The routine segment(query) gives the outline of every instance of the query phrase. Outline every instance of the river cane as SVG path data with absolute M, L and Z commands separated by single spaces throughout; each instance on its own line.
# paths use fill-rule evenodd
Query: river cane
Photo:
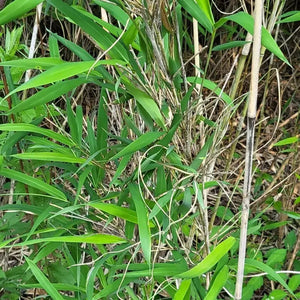
M 249 210 L 251 191 L 252 165 L 254 146 L 255 123 L 257 108 L 258 83 L 259 79 L 260 58 L 261 40 L 261 34 L 263 6 L 264 0 L 255 0 L 254 23 L 253 44 L 252 55 L 251 78 L 249 96 L 249 100 L 247 118 L 247 135 L 245 165 L 245 170 L 243 192 L 243 196 L 241 220 L 241 226 L 239 250 L 238 265 L 235 294 L 235 300 L 239 300 L 242 299 L 242 294 L 244 271 L 245 260 L 247 241 L 247 233 Z

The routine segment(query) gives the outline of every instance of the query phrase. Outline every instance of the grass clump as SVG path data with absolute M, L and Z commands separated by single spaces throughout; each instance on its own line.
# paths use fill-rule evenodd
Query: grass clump
M 234 297 L 238 268 L 243 267 L 242 299 L 299 299 L 299 232 L 297 228 L 299 216 L 299 106 L 297 92 L 298 75 L 296 67 L 299 60 L 294 52 L 287 51 L 286 45 L 294 46 L 291 36 L 296 32 L 297 11 L 284 15 L 290 8 L 290 3 L 265 3 L 260 55 L 257 108 L 259 112 L 250 117 L 257 120 L 253 148 L 253 166 L 248 173 L 249 182 L 250 214 L 246 221 L 246 262 L 238 263 L 242 203 L 245 199 L 243 192 L 246 141 L 245 129 L 252 56 L 250 49 L 254 23 L 250 3 L 235 12 L 237 2 L 232 0 L 227 8 L 217 1 L 212 7 L 209 1 L 78 1 L 23 1 L 9 1 L 0 12 L 2 42 L 0 50 L 1 93 L 0 104 L 1 248 L 0 299 L 34 299 L 40 297 L 52 299 L 211 299 L 241 299 L 238 292 Z

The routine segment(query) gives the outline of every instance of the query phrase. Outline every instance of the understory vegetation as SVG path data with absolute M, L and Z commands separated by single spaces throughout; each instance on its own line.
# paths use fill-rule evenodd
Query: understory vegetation
M 242 298 L 238 297 L 237 277 L 244 181 L 248 98 L 250 87 L 255 1 L 163 0 L 17 0 L 0 2 L 0 92 L 0 299 L 78 299 L 82 300 L 113 299 L 206 299 L 300 299 L 300 159 L 299 148 L 300 142 L 299 3 L 293 0 L 264 0 L 261 37 L 260 64 L 249 214 L 242 294 Z

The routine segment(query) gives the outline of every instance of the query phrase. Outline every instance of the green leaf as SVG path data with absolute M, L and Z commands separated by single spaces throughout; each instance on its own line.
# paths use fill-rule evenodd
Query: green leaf
M 233 106 L 233 101 L 228 94 L 227 94 L 220 88 L 219 88 L 217 84 L 209 80 L 200 78 L 201 77 L 189 77 L 188 76 L 187 81 L 193 84 L 194 83 L 202 84 L 203 86 L 204 87 L 210 90 L 216 94 L 218 96 L 228 105 Z
M 293 275 L 289 280 L 288 285 L 292 291 L 296 291 L 296 290 L 300 285 L 300 274 L 296 274 L 298 275 Z
M 52 284 L 39 268 L 32 262 L 29 258 L 25 257 L 26 261 L 28 264 L 30 269 L 37 280 L 41 285 L 43 289 L 47 290 L 46 291 L 52 299 L 63 300 L 65 300 L 64 299 L 60 293 L 56 290 Z
M 1 170 L 0 168 L 0 176 L 16 180 L 17 181 L 42 191 L 52 196 L 57 199 L 64 201 L 68 201 L 64 193 L 50 185 L 44 182 L 39 179 L 32 177 L 20 172 L 14 170 L 2 168 Z
M 128 164 L 131 159 L 132 155 L 130 153 L 129 155 L 125 155 L 120 161 L 116 171 L 110 183 L 110 186 L 112 186 L 117 183 L 118 179 L 122 173 L 126 168 Z
M 290 294 L 294 296 L 293 292 L 292 291 L 281 276 L 274 271 L 271 267 L 259 261 L 252 259 L 247 259 L 246 257 L 245 263 L 250 267 L 254 267 L 264 272 L 268 273 L 272 278 L 280 283 Z
M 104 299 L 108 297 L 109 295 L 114 294 L 117 292 L 119 292 L 132 281 L 129 279 L 127 279 L 121 278 L 114 281 L 110 282 L 110 284 L 104 287 L 100 292 L 93 296 L 92 300 Z M 109 299 L 112 299 L 110 296 Z
M 251 42 L 247 41 L 233 41 L 231 42 L 230 42 L 218 45 L 214 47 L 213 47 L 212 51 L 220 51 L 229 49 L 238 47 L 242 47 L 246 44 Z
M 300 141 L 299 137 L 295 136 L 294 137 L 290 137 L 282 140 L 274 144 L 273 146 L 280 146 L 289 145 L 297 142 Z
M 110 34 L 92 20 L 72 7 L 68 4 L 63 1 L 59 0 L 47 0 L 47 2 L 56 8 L 66 16 L 74 21 L 84 32 L 92 37 L 104 51 L 110 49 L 108 53 L 112 58 L 121 59 L 127 62 L 129 61 L 127 49 L 120 43 L 116 43 L 116 39 Z M 112 47 L 110 46 L 115 45 Z
M 164 134 L 164 132 L 147 132 L 139 137 L 134 141 L 124 148 L 110 159 L 111 160 L 113 160 L 133 153 L 156 141 L 156 140 Z
M 91 69 L 103 64 L 108 65 L 124 64 L 124 62 L 117 60 L 103 60 L 96 63 L 95 61 L 73 62 L 67 62 L 59 64 L 53 67 L 34 77 L 30 80 L 18 87 L 7 95 L 4 99 L 8 97 L 17 92 L 25 90 L 31 88 L 37 87 L 51 83 L 71 77 L 88 71 Z
M 62 44 L 72 51 L 72 53 L 79 57 L 81 60 L 86 61 L 90 61 L 94 59 L 87 51 L 76 44 L 62 37 L 55 33 L 51 32 L 50 31 L 50 35 L 54 37 L 56 39 Z
M 0 131 L 9 131 L 28 132 L 40 134 L 41 134 L 69 146 L 74 146 L 74 143 L 64 136 L 53 131 L 48 129 L 41 128 L 32 124 L 22 123 L 14 123 L 16 124 L 10 123 L 6 123 L 8 124 L 0 124 Z
M 139 189 L 139 186 L 136 184 L 130 184 L 129 187 L 130 192 L 135 205 L 137 216 L 138 221 L 139 235 L 141 243 L 141 245 L 144 255 L 146 261 L 150 266 L 151 260 L 151 234 L 150 229 L 147 209 L 145 205 L 144 200 Z
M 190 287 L 191 283 L 191 279 L 187 279 L 182 281 L 179 288 L 175 294 L 173 298 L 173 300 L 181 300 L 185 299 L 186 296 Z
M 59 58 L 47 57 L 40 57 L 42 58 L 22 59 L 12 60 L 8 61 L 0 62 L 0 66 L 7 66 L 19 68 L 30 69 L 36 69 L 41 70 L 48 69 L 54 66 L 64 63 L 64 61 Z
M 27 110 L 49 102 L 53 100 L 83 84 L 90 82 L 82 77 L 78 79 L 73 79 L 60 82 L 54 84 L 49 87 L 43 89 L 32 96 L 21 102 L 11 109 L 7 114 L 13 114 Z
M 28 160 L 52 161 L 62 162 L 71 163 L 77 163 L 81 164 L 86 162 L 86 159 L 82 158 L 79 158 L 73 155 L 73 156 L 56 152 L 29 152 L 25 153 L 21 153 L 13 155 L 10 156 L 15 157 L 19 159 Z
M 126 84 L 125 82 L 126 90 L 126 91 L 130 93 L 149 115 L 161 128 L 165 129 L 165 127 L 164 120 L 159 108 L 158 107 L 154 100 L 146 93 L 140 90 L 127 82 Z
M 277 23 L 283 23 L 296 22 L 300 21 L 300 11 L 291 11 L 281 16 L 281 20 Z M 285 18 L 284 18 L 288 13 L 289 16 Z
M 177 274 L 186 270 L 186 266 L 185 262 L 181 261 L 176 261 L 178 262 L 162 263 L 157 263 L 153 264 L 153 268 L 149 269 L 149 265 L 145 263 L 134 264 L 128 265 L 122 265 L 121 264 L 120 269 L 126 269 L 127 271 L 125 277 L 131 278 L 135 278 L 148 276 L 152 276 L 156 277 L 161 276 L 166 277 L 173 276 Z M 123 273 L 115 275 L 115 277 L 124 277 Z
M 199 152 L 196 157 L 191 164 L 190 167 L 196 170 L 198 169 L 205 158 L 207 153 L 211 147 L 213 143 L 214 135 L 215 134 L 211 134 L 207 139 L 204 146 L 203 146 Z
M 223 287 L 224 287 L 228 277 L 229 273 L 229 269 L 227 265 L 225 265 L 219 272 L 215 278 L 213 282 L 210 287 L 208 292 L 204 299 L 205 300 L 215 300 Z
M 138 223 L 137 215 L 135 211 L 128 208 L 118 206 L 114 204 L 102 203 L 92 203 L 94 202 L 87 204 L 92 207 L 108 213 L 114 216 L 116 216 L 127 221 L 131 222 L 135 224 L 139 224 Z
M 192 278 L 197 277 L 210 270 L 232 247 L 235 243 L 235 238 L 231 237 L 229 237 L 224 241 L 217 245 L 215 249 L 202 260 L 198 265 L 187 271 L 176 276 L 178 278 Z
M 199 22 L 199 24 L 203 26 L 208 32 L 212 33 L 213 29 L 213 25 L 212 21 L 208 18 L 206 14 L 199 6 L 194 0 L 178 0 L 179 4 L 193 17 Z
M 51 242 L 72 243 L 80 243 L 101 244 L 107 244 L 122 243 L 126 242 L 126 240 L 117 236 L 101 234 L 90 234 L 92 235 L 64 236 L 59 236 L 43 238 L 36 239 L 30 240 L 15 244 L 14 246 L 26 246 L 35 244 L 40 243 Z
M 210 21 L 212 25 L 213 24 L 215 23 L 213 15 L 211 8 L 210 1 L 208 0 L 196 0 L 198 4 L 201 9 L 205 14 Z
M 240 25 L 244 28 L 251 34 L 253 35 L 254 21 L 253 17 L 247 13 L 243 12 L 239 12 L 230 16 L 222 18 L 215 24 L 216 29 L 222 26 L 223 24 L 229 20 L 235 22 Z M 271 35 L 263 26 L 261 34 L 261 42 L 263 46 L 275 55 L 280 59 L 290 66 L 290 65 L 288 61 Z
M 122 9 L 114 3 L 105 1 L 94 0 L 93 2 L 94 2 L 103 8 L 124 26 L 125 26 L 129 17 L 127 13 Z
M 14 0 L 3 9 L 0 12 L 0 25 L 3 25 L 22 16 L 31 10 L 35 7 L 40 3 L 44 1 L 42 0 Z

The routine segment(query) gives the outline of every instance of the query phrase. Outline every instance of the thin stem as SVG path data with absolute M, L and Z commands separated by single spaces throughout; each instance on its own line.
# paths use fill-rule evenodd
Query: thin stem
M 254 23 L 254 28 L 252 57 L 251 76 L 248 111 L 247 134 L 247 143 L 246 150 L 245 169 L 242 210 L 240 239 L 238 263 L 237 280 L 236 282 L 235 299 L 238 300 L 242 299 L 242 294 L 244 271 L 245 260 L 247 241 L 247 232 L 249 211 L 251 192 L 252 165 L 254 145 L 255 123 L 257 108 L 258 83 L 259 79 L 260 56 L 261 44 L 261 34 L 263 6 L 263 0 L 258 0 L 255 2 Z

